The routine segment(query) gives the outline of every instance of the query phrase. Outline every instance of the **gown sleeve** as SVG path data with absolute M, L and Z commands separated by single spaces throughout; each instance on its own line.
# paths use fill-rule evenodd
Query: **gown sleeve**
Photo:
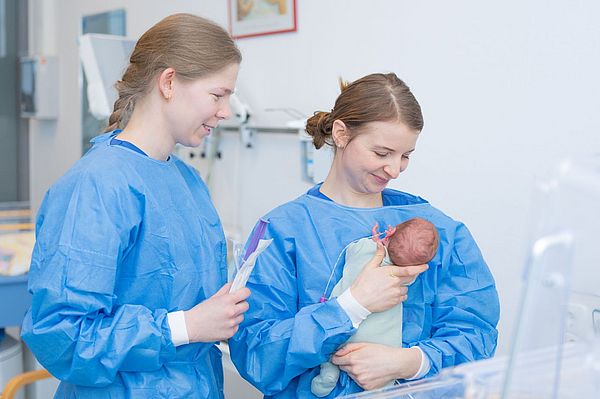
M 248 301 L 250 306 L 239 331 L 229 342 L 233 362 L 242 376 L 267 395 L 273 395 L 285 389 L 294 378 L 326 361 L 339 346 L 348 340 L 355 331 L 348 316 L 341 308 L 335 299 L 326 302 L 309 305 L 299 309 L 297 284 L 303 284 L 296 279 L 296 240 L 293 235 L 277 228 L 278 221 L 271 219 L 266 232 L 266 239 L 273 238 L 273 242 L 259 257 L 248 284 L 251 294 Z M 323 265 L 310 265 L 316 268 Z
M 438 288 L 432 308 L 432 323 L 429 338 L 418 342 L 417 345 L 424 351 L 431 361 L 431 368 L 427 376 L 437 374 L 442 368 L 491 357 L 495 353 L 497 338 L 497 325 L 499 317 L 499 302 L 494 280 L 475 242 L 465 225 L 459 224 L 455 232 L 454 243 L 448 264 L 438 273 L 436 284 Z
M 136 372 L 156 370 L 175 355 L 175 349 L 171 341 L 166 309 L 150 309 L 142 305 L 124 304 L 118 305 L 114 289 L 121 260 L 135 244 L 142 221 L 143 195 L 122 182 L 114 182 L 120 174 L 111 172 L 111 177 L 106 179 L 84 174 L 72 184 L 59 184 L 48 191 L 40 210 L 36 226 L 36 243 L 32 257 L 28 289 L 33 295 L 32 305 L 25 318 L 21 336 L 42 365 L 60 380 L 83 386 L 104 386 L 113 382 L 118 372 Z

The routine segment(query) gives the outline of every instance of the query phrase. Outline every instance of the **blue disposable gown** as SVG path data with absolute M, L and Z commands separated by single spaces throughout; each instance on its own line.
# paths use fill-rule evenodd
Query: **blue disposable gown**
M 438 373 L 441 368 L 492 356 L 496 348 L 499 305 L 494 280 L 476 244 L 466 227 L 445 215 L 421 198 L 387 188 L 384 192 L 384 203 L 393 205 L 368 209 L 351 208 L 307 194 L 270 212 L 264 219 L 269 221 L 265 238 L 274 238 L 273 244 L 260 255 L 248 284 L 252 294 L 249 299 L 250 308 L 239 331 L 229 342 L 233 360 L 242 376 L 259 388 L 269 398 L 313 398 L 310 388 L 313 377 L 318 373 L 320 364 L 328 359 L 355 331 L 347 315 L 335 300 L 319 303 L 336 260 L 346 245 L 359 238 L 369 235 L 375 222 L 381 226 L 394 225 L 414 217 L 424 218 L 435 224 L 440 234 L 440 246 L 427 271 L 421 274 L 409 288 L 408 299 L 404 302 L 403 347 L 419 346 L 432 362 L 429 376 Z M 362 391 L 343 371 L 337 385 L 327 398 Z M 335 271 L 330 291 L 342 275 L 341 264 Z
M 107 134 L 97 138 L 91 150 L 81 159 L 47 192 L 37 218 L 36 231 L 37 237 L 30 271 L 29 288 L 33 295 L 32 305 L 23 322 L 22 337 L 43 366 L 62 381 L 55 397 L 100 398 L 222 398 L 223 381 L 221 355 L 214 343 L 197 343 L 173 347 L 166 312 L 188 309 L 215 293 L 226 282 L 226 248 L 222 228 L 206 187 L 196 172 L 174 156 L 163 163 L 120 146 L 110 146 Z

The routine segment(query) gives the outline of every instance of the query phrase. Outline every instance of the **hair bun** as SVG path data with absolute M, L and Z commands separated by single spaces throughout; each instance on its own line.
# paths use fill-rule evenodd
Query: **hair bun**
M 308 118 L 306 125 L 306 133 L 313 138 L 313 143 L 316 149 L 320 149 L 324 144 L 332 145 L 331 132 L 332 128 L 332 124 L 330 120 L 330 112 L 316 111 L 312 117 Z

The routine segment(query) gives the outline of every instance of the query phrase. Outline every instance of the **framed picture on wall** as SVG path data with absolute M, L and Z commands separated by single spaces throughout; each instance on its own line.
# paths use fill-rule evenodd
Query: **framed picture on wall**
M 296 31 L 296 0 L 228 0 L 229 31 L 234 39 L 259 36 L 271 34 Z

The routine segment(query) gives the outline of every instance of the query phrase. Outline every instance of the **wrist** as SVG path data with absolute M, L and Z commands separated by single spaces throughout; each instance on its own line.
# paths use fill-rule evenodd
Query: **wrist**
M 372 310 L 370 308 L 370 303 L 368 303 L 362 298 L 360 294 L 360 290 L 353 286 L 347 289 L 347 290 L 357 304 L 359 304 L 362 308 L 366 309 L 369 313 L 372 313 Z
M 352 294 L 350 289 L 348 289 L 339 296 L 337 298 L 338 303 L 340 306 L 346 313 L 350 319 L 354 328 L 358 328 L 361 323 L 372 313 L 363 306 L 356 300 Z
M 406 354 L 404 358 L 402 374 L 399 378 L 409 380 L 420 378 L 419 374 L 422 370 L 423 366 L 423 359 L 424 355 L 422 351 L 416 346 L 409 348 L 404 348 L 402 349 Z
M 191 332 L 188 328 L 188 327 L 191 323 L 189 319 L 190 318 L 190 314 L 189 310 L 185 310 L 187 311 L 183 311 L 184 320 L 186 328 L 186 332 L 188 336 L 188 339 L 190 342 L 194 342 L 190 340 L 192 338 L 192 336 Z

